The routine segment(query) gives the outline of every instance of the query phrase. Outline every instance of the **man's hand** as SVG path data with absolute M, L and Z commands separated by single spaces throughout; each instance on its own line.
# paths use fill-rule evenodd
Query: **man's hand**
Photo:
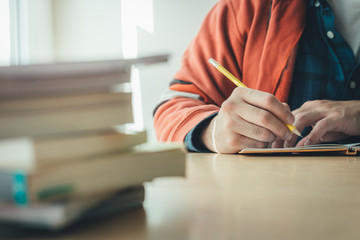
M 229 98 L 223 103 L 217 116 L 209 124 L 202 134 L 202 140 L 206 147 L 214 152 L 227 153 L 235 153 L 242 149 L 247 147 L 258 148 L 262 148 L 267 147 L 278 137 L 285 140 L 292 140 L 293 133 L 288 129 L 284 123 L 293 124 L 294 120 L 294 116 L 286 105 L 282 104 L 276 97 L 271 94 L 247 88 L 237 87 L 233 92 Z
M 330 142 L 342 140 L 351 136 L 360 136 L 360 101 L 338 101 L 316 100 L 314 101 L 309 101 L 304 104 L 298 109 L 293 111 L 295 118 L 295 122 L 294 124 L 300 132 L 306 127 L 312 126 L 313 128 L 309 135 L 297 143 L 297 146 L 316 144 L 324 142 Z M 284 146 L 287 147 L 294 146 L 296 142 L 295 136 L 292 140 L 285 142 Z M 277 140 L 273 145 L 273 147 L 278 147 L 282 144 L 283 140 Z

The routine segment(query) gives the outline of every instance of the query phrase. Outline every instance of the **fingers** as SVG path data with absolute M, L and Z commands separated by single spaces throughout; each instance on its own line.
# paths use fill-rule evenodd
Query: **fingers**
M 308 145 L 319 144 L 319 143 L 335 141 L 345 138 L 348 135 L 341 133 L 337 132 L 333 132 L 337 129 L 337 122 L 335 119 L 331 118 L 324 118 L 326 119 L 322 119 L 316 123 L 312 130 L 307 137 L 298 143 L 299 146 L 304 145 Z
M 314 126 L 323 116 L 322 114 L 318 112 L 313 108 L 311 108 L 310 104 L 304 104 L 304 108 L 293 111 L 295 118 L 294 126 L 300 131 L 298 132 L 303 132 L 304 129 L 309 126 Z M 297 139 L 298 141 L 298 136 L 294 135 L 293 136 L 290 140 L 289 140 L 284 143 L 284 147 L 292 147 L 296 145 L 302 144 L 304 145 L 307 139 L 308 138 L 304 138 L 300 140 L 298 144 L 296 144 Z
M 352 101 L 340 101 L 319 100 L 309 101 L 303 104 L 300 108 L 292 112 L 295 117 L 295 121 L 294 124 L 301 133 L 305 127 L 311 126 L 313 128 L 309 135 L 299 141 L 295 146 L 311 145 L 326 142 L 338 141 L 350 136 L 356 136 L 360 135 L 360 101 L 356 100 Z M 294 136 L 292 139 L 284 142 L 284 147 L 291 147 L 295 145 L 297 139 Z M 272 146 L 278 146 L 281 144 L 278 139 Z
M 321 138 L 320 139 L 321 142 L 335 142 L 339 140 L 345 139 L 346 138 L 351 136 L 342 133 L 332 132 L 329 133 L 327 133 Z
M 271 132 L 271 131 L 264 127 L 259 126 L 253 123 L 247 121 L 243 118 L 236 115 L 235 114 L 235 119 L 231 119 L 229 122 L 229 118 L 224 124 L 225 129 L 230 129 L 234 132 L 245 137 L 258 141 L 263 142 L 273 142 L 277 138 L 276 135 Z
M 321 140 L 326 133 L 328 132 L 332 132 L 336 127 L 336 122 L 332 120 L 334 119 L 328 118 L 324 118 L 326 119 L 322 119 L 316 123 L 312 130 L 307 137 L 306 142 L 305 140 L 304 145 L 308 145 L 317 144 L 322 142 Z
M 268 146 L 268 142 L 264 142 L 253 139 L 242 135 L 237 133 L 233 128 L 223 128 L 227 124 L 223 124 L 224 122 L 229 121 L 227 115 L 221 114 L 220 112 L 210 123 L 202 135 L 203 142 L 211 151 L 221 153 L 236 153 L 240 150 L 246 148 L 264 148 Z
M 218 153 L 236 153 L 245 148 L 264 148 L 268 147 L 269 143 L 265 142 L 256 141 L 256 140 L 237 134 L 233 134 L 229 135 L 225 138 L 216 137 L 216 147 L 218 151 Z
M 266 141 L 270 142 L 274 141 L 278 137 L 286 140 L 290 140 L 292 138 L 293 134 L 286 126 L 283 121 L 280 120 L 271 113 L 263 109 L 250 105 L 242 105 L 240 112 L 238 117 L 244 119 L 247 123 L 252 123 L 252 127 L 244 128 L 244 134 L 249 137 L 262 141 Z M 250 131 L 250 134 L 247 133 Z
M 286 107 L 290 112 L 290 106 L 286 103 L 282 103 L 284 107 Z M 289 124 L 290 124 L 290 123 L 289 122 Z
M 262 128 L 268 129 L 270 131 L 276 136 L 280 137 L 283 139 L 290 140 L 292 136 L 292 132 L 288 129 L 284 123 L 292 124 L 295 118 L 287 105 L 282 103 L 272 95 L 264 92 L 248 89 L 240 88 L 236 88 L 233 93 L 237 98 L 241 99 L 242 102 L 247 104 L 238 104 L 235 102 L 227 101 L 223 104 L 223 108 L 227 111 L 234 111 L 238 113 L 239 117 Z M 245 135 L 253 138 L 254 136 Z M 236 105 L 231 107 L 231 104 Z M 262 129 L 261 132 L 265 132 Z M 261 140 L 266 140 L 264 139 L 258 139 Z
M 277 138 L 276 141 L 273 142 L 271 146 L 273 148 L 282 148 L 284 145 L 284 140 L 280 138 Z
M 298 109 L 296 109 L 293 113 L 296 119 L 294 125 L 300 129 L 304 129 L 305 127 L 312 126 L 313 128 L 309 135 L 298 143 L 297 146 L 317 144 L 322 142 L 337 141 L 346 137 L 347 136 L 355 136 L 360 134 L 359 122 L 360 118 L 360 101 L 338 101 L 316 100 L 314 101 L 309 101 L 304 104 Z M 291 145 L 296 142 L 292 140 L 287 143 Z
M 308 136 L 305 137 L 299 141 L 296 145 L 296 147 L 305 146 L 305 142 L 307 142 L 308 138 Z
M 275 96 L 268 93 L 250 89 L 242 88 L 238 88 L 233 91 L 238 91 L 243 100 L 251 105 L 265 110 L 269 112 L 283 122 L 289 124 L 293 124 L 293 123 L 295 119 L 288 106 L 280 102 Z
M 285 141 L 283 139 L 279 138 L 278 138 L 272 143 L 271 147 L 274 148 L 283 148 L 284 146 Z M 290 106 L 286 103 L 281 103 L 287 108 L 290 112 Z M 296 137 L 293 133 L 293 137 L 296 138 Z
M 206 128 L 201 136 L 202 140 L 206 147 L 213 151 L 224 153 L 234 153 L 244 148 L 261 148 L 268 147 L 270 143 L 279 138 L 287 140 L 292 140 L 293 133 L 287 127 L 284 123 L 292 124 L 295 119 L 288 105 L 282 103 L 272 95 L 264 92 L 243 88 L 236 88 L 228 99 L 222 105 L 218 114 L 210 123 Z

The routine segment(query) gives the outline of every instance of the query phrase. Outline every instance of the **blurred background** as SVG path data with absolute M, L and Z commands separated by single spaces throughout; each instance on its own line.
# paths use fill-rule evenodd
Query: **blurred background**
M 135 122 L 138 128 L 145 128 L 148 133 L 148 140 L 153 143 L 156 139 L 152 124 L 152 113 L 162 91 L 167 88 L 170 81 L 180 65 L 182 55 L 187 46 L 195 35 L 208 11 L 213 7 L 217 0 L 0 0 L 0 65 L 4 66 L 73 61 L 84 61 L 129 58 L 162 54 L 170 54 L 170 60 L 166 63 L 138 69 L 134 68 L 132 83 L 134 95 L 135 115 Z

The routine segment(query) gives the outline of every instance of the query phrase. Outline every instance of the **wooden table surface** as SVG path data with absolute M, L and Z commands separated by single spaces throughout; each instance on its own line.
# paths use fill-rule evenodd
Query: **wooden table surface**
M 234 155 L 202 154 L 187 154 L 187 178 L 162 178 L 146 184 L 146 198 L 143 208 L 105 218 L 100 221 L 80 225 L 62 233 L 54 234 L 39 232 L 18 233 L 16 238 L 0 237 L 0 239 L 56 239 L 60 240 L 111 239 L 193 239 L 287 239 L 291 240 L 304 239 L 360 239 L 360 157 L 255 157 Z

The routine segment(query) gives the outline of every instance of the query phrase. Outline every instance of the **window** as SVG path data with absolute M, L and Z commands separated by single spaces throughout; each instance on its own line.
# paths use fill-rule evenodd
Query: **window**
M 9 6 L 9 0 L 0 0 L 0 52 L 0 65 L 9 65 L 10 63 L 11 50 L 10 41 L 10 27 Z

